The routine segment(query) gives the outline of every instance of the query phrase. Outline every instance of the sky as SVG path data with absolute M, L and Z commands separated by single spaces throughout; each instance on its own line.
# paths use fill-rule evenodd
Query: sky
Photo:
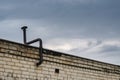
M 0 38 L 9 40 L 21 43 L 23 43 L 22 36 L 22 32 L 21 27 L 24 26 L 28 26 L 27 33 L 27 37 L 28 41 L 38 38 L 41 38 L 43 41 L 43 47 L 47 49 L 53 50 L 61 52 L 78 56 L 92 59 L 104 62 L 120 65 L 120 13 L 120 0 L 0 0 Z M 35 46 L 36 45 L 37 47 L 37 44 L 33 45 Z

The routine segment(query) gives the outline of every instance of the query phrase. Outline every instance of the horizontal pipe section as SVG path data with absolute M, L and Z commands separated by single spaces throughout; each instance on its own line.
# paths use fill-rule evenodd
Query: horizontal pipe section
M 35 39 L 31 41 L 27 42 L 27 44 L 31 44 L 36 42 L 39 41 L 42 45 L 42 40 L 40 38 L 36 38 L 38 39 Z

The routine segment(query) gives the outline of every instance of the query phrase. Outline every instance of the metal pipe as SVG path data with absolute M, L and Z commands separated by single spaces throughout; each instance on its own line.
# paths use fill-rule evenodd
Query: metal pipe
M 38 39 L 35 39 L 26 43 L 27 45 L 28 43 L 28 45 L 36 42 L 39 41 L 39 58 L 40 56 L 39 62 L 35 65 L 37 65 L 37 68 L 41 63 L 42 65 L 43 59 L 43 51 L 42 44 L 42 40 L 40 38 L 36 38 Z
M 41 63 L 42 65 L 43 59 L 43 54 L 42 41 L 40 38 L 35 39 L 31 41 L 27 42 L 26 36 L 26 32 L 27 26 L 24 26 L 20 28 L 23 30 L 23 38 L 24 44 L 28 45 L 36 42 L 39 41 L 39 58 L 40 56 L 39 62 L 35 65 L 37 65 L 37 68 Z
M 20 28 L 23 30 L 23 41 L 25 45 L 27 42 L 26 36 L 26 32 L 27 26 L 24 26 Z

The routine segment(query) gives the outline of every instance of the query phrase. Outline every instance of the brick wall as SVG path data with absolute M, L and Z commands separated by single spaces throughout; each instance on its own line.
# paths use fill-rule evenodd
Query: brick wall
M 39 60 L 39 56 L 38 49 L 37 47 L 27 46 L 22 44 L 0 39 L 0 80 L 120 80 L 120 66 L 106 63 L 101 62 L 88 59 L 71 55 L 66 54 L 49 50 L 45 49 L 43 51 L 43 58 L 44 60 L 42 64 L 37 67 L 36 64 Z

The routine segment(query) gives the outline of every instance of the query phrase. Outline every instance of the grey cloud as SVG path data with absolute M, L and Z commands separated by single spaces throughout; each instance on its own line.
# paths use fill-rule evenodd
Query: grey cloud
M 116 45 L 105 45 L 101 47 L 101 51 L 99 52 L 103 53 L 107 52 L 105 53 L 111 52 L 109 53 L 116 52 L 120 51 L 120 47 Z
M 68 52 L 74 55 L 79 55 L 79 56 L 88 58 L 97 60 L 109 63 L 118 64 L 120 64 L 120 58 L 119 60 L 120 53 L 119 55 L 120 51 L 120 46 L 116 45 L 110 45 L 106 44 L 102 41 L 99 42 L 98 40 L 98 43 L 95 44 L 91 42 L 91 45 L 93 45 L 93 46 L 89 46 L 88 49 L 91 50 L 89 49 L 93 50 L 92 49 L 96 51 L 95 53 L 94 51 L 92 52 L 88 52 L 90 51 L 86 52 L 87 49 L 82 50 L 79 48 L 72 49 L 69 51 Z M 101 47 L 98 47 L 99 46 Z
M 101 50 L 98 54 L 96 53 L 98 56 L 99 54 L 99 57 L 95 59 L 105 62 L 104 61 L 106 62 L 115 64 L 120 65 L 120 57 L 119 59 L 120 53 L 119 55 L 120 51 L 120 47 L 113 45 L 115 46 L 109 46 L 111 45 L 107 46 L 109 45 L 104 45 L 101 49 Z
M 97 46 L 102 44 L 102 41 L 100 40 L 96 40 L 94 44 L 92 41 L 89 41 L 88 46 Z
M 49 36 L 51 36 L 51 38 L 58 37 L 78 38 L 95 38 L 99 39 L 112 38 L 116 38 L 120 37 L 119 35 L 120 31 L 119 32 L 120 26 L 119 28 L 120 22 L 119 24 L 120 19 L 119 14 L 120 13 L 119 8 L 119 4 L 118 4 L 120 1 L 118 0 L 115 1 L 111 0 L 107 1 L 109 0 L 87 0 L 86 2 L 82 0 L 78 1 L 80 0 L 63 0 L 59 1 L 53 0 L 51 1 L 47 0 L 41 1 L 43 0 L 35 0 L 37 1 L 31 0 L 22 1 L 24 0 L 19 1 L 13 0 L 11 1 L 1 1 L 1 4 L 8 6 L 12 6 L 13 9 L 2 11 L 1 9 L 1 15 L 0 19 L 5 19 L 3 20 L 10 19 L 29 19 L 27 20 L 33 19 L 37 19 L 39 24 L 41 21 L 39 20 L 43 20 L 45 22 L 44 24 L 48 27 L 45 29 L 50 31 Z M 42 26 L 40 27 L 44 27 L 46 26 Z M 71 3 L 72 2 L 74 3 Z

